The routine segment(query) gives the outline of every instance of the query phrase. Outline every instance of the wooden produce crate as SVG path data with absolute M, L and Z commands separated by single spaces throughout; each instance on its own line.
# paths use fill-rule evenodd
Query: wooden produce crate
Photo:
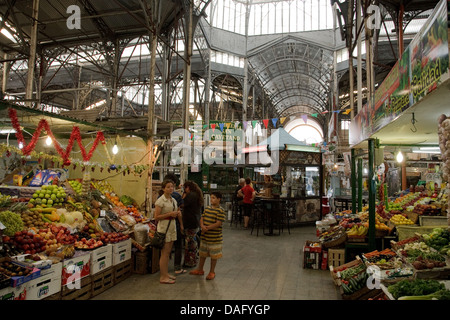
M 124 280 L 129 277 L 132 273 L 132 259 L 129 259 L 113 267 L 113 279 L 114 285 Z
M 114 277 L 113 271 L 113 267 L 110 267 L 110 268 L 91 276 L 92 280 L 92 286 L 91 297 L 92 297 L 96 296 L 105 291 L 113 286 L 114 286 L 113 275 Z
M 47 297 L 46 297 L 41 300 L 61 300 L 62 297 L 61 292 L 62 291 L 60 291 L 56 293 Z
M 419 219 L 419 225 L 422 226 L 429 226 L 444 227 L 448 227 L 448 223 L 447 218 L 446 216 L 420 216 Z
M 448 279 L 450 276 L 450 269 L 447 264 L 447 267 L 429 269 L 421 270 L 417 270 L 413 268 L 414 272 L 414 278 L 417 279 L 427 279 L 444 280 Z
M 366 300 L 369 298 L 365 298 L 378 294 L 376 293 L 380 293 L 376 291 L 378 289 L 370 289 L 366 286 L 363 287 L 363 288 L 349 295 L 344 293 L 344 292 L 341 286 L 340 289 L 341 295 L 343 300 Z M 372 291 L 375 291 L 375 293 L 372 293 Z
M 369 291 L 358 298 L 358 300 L 375 300 L 375 298 L 380 296 L 382 295 L 384 296 L 383 290 L 374 288 L 374 289 L 369 290 Z
M 80 288 L 75 288 L 71 289 L 66 285 L 65 284 L 62 288 L 61 295 L 61 299 L 64 300 L 87 300 L 91 298 L 92 285 L 92 281 L 91 276 L 87 276 L 80 279 Z
M 150 263 L 149 258 L 149 250 L 147 250 L 143 252 L 137 251 L 139 252 L 133 252 L 132 255 L 133 267 L 132 269 L 133 273 L 140 274 L 147 274 L 150 268 L 151 261 Z
M 339 249 L 335 248 L 332 248 L 328 249 L 328 266 L 337 267 L 341 266 L 341 265 L 345 264 L 345 248 Z
M 345 269 L 350 268 L 363 263 L 361 260 L 354 260 L 347 263 L 337 267 L 335 267 L 331 265 L 329 267 L 331 276 L 335 285 L 340 286 L 341 284 L 339 276 L 339 272 L 344 270 Z
M 417 224 L 419 219 L 419 214 L 415 212 L 410 211 L 406 211 L 407 218 L 411 220 L 414 224 Z

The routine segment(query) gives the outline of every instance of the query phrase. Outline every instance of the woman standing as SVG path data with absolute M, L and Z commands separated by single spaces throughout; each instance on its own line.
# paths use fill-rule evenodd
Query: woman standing
M 171 195 L 174 190 L 174 183 L 170 180 L 165 180 L 162 184 L 162 189 L 164 193 L 155 203 L 155 212 L 154 217 L 157 222 L 157 231 L 159 232 L 166 233 L 165 244 L 161 251 L 160 262 L 160 284 L 171 284 L 175 283 L 175 277 L 170 275 L 169 276 L 168 267 L 169 259 L 173 244 L 177 237 L 176 224 L 174 219 L 178 218 L 180 225 L 182 231 L 183 227 L 182 217 L 176 201 Z M 169 224 L 169 228 L 167 228 Z
M 244 214 L 244 229 L 248 229 L 249 227 L 250 216 L 251 216 L 253 208 L 253 204 L 256 194 L 256 192 L 251 185 L 251 179 L 246 177 L 245 182 L 245 186 L 238 191 L 238 196 L 239 194 L 242 198 L 243 196 Z
M 188 268 L 195 267 L 198 261 L 198 243 L 197 236 L 200 226 L 201 211 L 203 204 L 203 193 L 197 184 L 192 181 L 186 181 L 184 184 L 184 190 L 183 199 L 184 203 L 183 212 L 183 223 L 185 235 L 185 245 L 184 266 Z

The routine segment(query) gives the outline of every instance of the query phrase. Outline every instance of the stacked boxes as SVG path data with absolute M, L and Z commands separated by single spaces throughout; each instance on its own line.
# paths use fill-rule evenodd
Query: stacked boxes
M 41 276 L 38 278 L 31 281 L 27 284 L 27 289 L 26 300 L 40 300 L 59 293 L 61 291 L 62 269 L 62 262 L 53 265 L 50 268 L 41 270 Z
M 307 241 L 306 242 L 303 251 L 304 255 L 303 268 L 316 269 L 321 269 L 322 261 L 322 248 L 321 244 L 317 242 Z
M 12 262 L 24 267 L 32 268 L 33 272 L 26 277 L 13 277 L 9 286 L 0 290 L 0 300 L 39 300 L 43 299 L 60 300 L 86 300 L 102 292 L 123 280 L 131 274 L 132 270 L 131 249 L 132 251 L 131 239 L 113 244 L 106 245 L 93 250 L 85 250 L 87 251 L 76 250 L 75 255 L 71 258 L 58 263 L 45 266 L 41 269 L 32 267 L 17 261 Z
M 112 257 L 113 257 L 112 261 L 112 265 L 115 266 L 126 261 L 131 259 L 131 248 L 132 250 L 131 243 L 131 239 L 127 239 L 129 240 L 122 241 L 118 243 L 113 244 L 112 253 Z
M 82 278 L 90 275 L 90 271 L 91 251 L 76 251 L 75 255 L 72 258 L 63 260 L 62 279 L 62 285 L 64 286 L 68 284 L 75 284 L 75 282 L 81 280 Z
M 91 275 L 94 275 L 98 273 L 106 270 L 111 267 L 112 267 L 113 263 L 112 257 L 113 251 L 113 245 L 109 244 L 108 245 L 100 247 L 92 251 L 91 256 L 91 265 L 90 267 Z

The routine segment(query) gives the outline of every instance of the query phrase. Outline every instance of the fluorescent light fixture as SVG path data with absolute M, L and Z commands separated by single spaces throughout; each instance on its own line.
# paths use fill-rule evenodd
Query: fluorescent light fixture
M 429 146 L 427 147 L 423 147 L 415 148 L 411 151 L 414 153 L 418 153 L 435 154 L 440 154 L 441 152 L 440 147 L 436 146 Z
M 7 134 L 16 133 L 15 129 L 11 128 L 2 128 L 4 129 L 0 129 L 0 134 Z
M 414 150 L 411 152 L 416 153 L 431 154 L 439 154 L 441 153 L 440 150 Z
M 427 151 L 440 151 L 440 147 L 436 147 L 438 146 L 434 147 L 419 147 L 419 150 L 425 151 L 429 150 Z

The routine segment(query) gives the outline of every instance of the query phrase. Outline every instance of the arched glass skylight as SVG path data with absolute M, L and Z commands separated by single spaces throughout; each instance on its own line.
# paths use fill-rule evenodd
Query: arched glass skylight
M 295 138 L 300 141 L 304 141 L 308 144 L 316 144 L 320 143 L 324 141 L 323 132 L 322 128 L 320 124 L 314 120 L 309 117 L 306 122 L 301 118 L 296 118 L 290 121 L 284 126 L 285 130 Z
M 297 32 L 330 29 L 333 27 L 333 11 L 329 0 L 281 0 L 277 1 L 237 0 L 212 0 L 214 1 L 210 4 L 208 22 L 214 27 L 240 34 L 245 34 L 245 20 L 248 12 L 248 35 L 258 35 L 284 33 L 293 33 Z

